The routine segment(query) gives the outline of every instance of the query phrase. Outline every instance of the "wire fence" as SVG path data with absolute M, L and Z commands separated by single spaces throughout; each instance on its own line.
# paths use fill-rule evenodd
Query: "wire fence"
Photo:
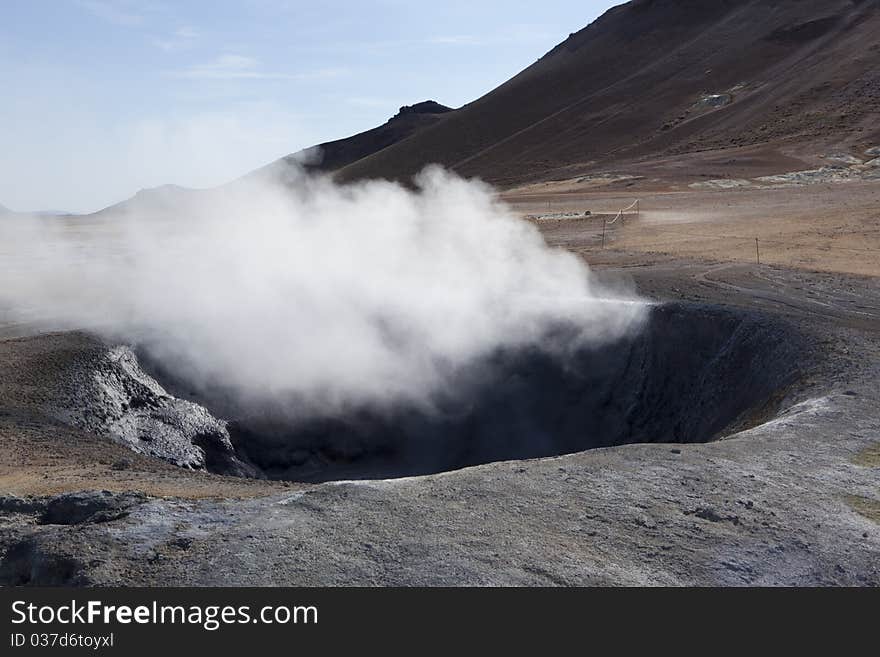
M 729 242 L 741 242 L 745 244 L 754 243 L 756 247 L 756 257 L 760 259 L 760 249 L 766 245 L 790 248 L 795 247 L 819 251 L 839 251 L 857 253 L 866 253 L 875 254 L 880 253 L 880 248 L 850 247 L 837 245 L 810 243 L 787 239 L 773 239 L 756 236 L 721 234 L 710 235 L 689 232 L 687 235 L 675 234 L 674 238 L 657 241 L 639 239 L 623 246 L 629 246 L 641 248 L 665 247 L 678 245 L 684 243 L 699 241 L 716 241 L 725 240 Z M 603 249 L 606 245 L 607 237 L 602 239 Z
M 631 205 L 618 211 L 614 219 L 609 222 L 606 218 L 603 222 L 602 239 L 602 247 L 605 248 L 606 244 L 606 234 L 608 227 L 617 223 L 625 214 L 625 213 L 634 209 L 637 219 L 640 215 L 640 202 L 637 198 Z
M 658 240 L 652 240 L 650 236 L 638 233 L 621 234 L 627 213 L 633 213 L 636 219 L 640 219 L 640 200 L 637 199 L 628 206 L 616 212 L 613 219 L 603 218 L 600 232 L 597 224 L 592 238 L 604 249 L 610 246 L 627 249 L 645 250 L 658 249 L 686 245 L 701 241 L 723 241 L 734 243 L 736 250 L 753 248 L 754 260 L 760 264 L 762 255 L 772 260 L 774 255 L 778 256 L 779 249 L 795 249 L 820 253 L 837 252 L 859 254 L 880 254 L 880 248 L 847 246 L 800 241 L 781 237 L 763 237 L 759 235 L 749 235 L 722 233 L 718 234 L 699 233 L 688 230 L 686 234 L 678 233 L 673 230 L 657 236 Z M 869 229 L 858 233 L 859 238 L 863 238 L 866 233 L 875 233 L 880 231 Z M 650 230 L 659 230 L 657 224 L 650 224 Z M 582 219 L 590 219 L 588 213 Z M 630 224 L 630 229 L 638 225 Z
M 639 207 L 640 201 L 637 199 L 629 206 L 623 209 L 619 210 L 617 214 L 614 219 L 609 222 L 606 222 L 607 225 L 612 225 L 614 224 L 623 217 L 625 213 L 635 208 L 635 212 L 637 219 L 639 216 Z

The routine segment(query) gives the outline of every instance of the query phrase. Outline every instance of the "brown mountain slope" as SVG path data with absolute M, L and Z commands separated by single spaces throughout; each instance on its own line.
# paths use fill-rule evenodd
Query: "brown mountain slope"
M 636 0 L 612 9 L 588 27 L 570 37 L 516 77 L 432 127 L 340 169 L 337 175 L 343 180 L 371 177 L 406 179 L 428 162 L 439 162 L 467 176 L 479 176 L 504 187 L 530 181 L 564 178 L 624 164 L 708 150 L 760 145 L 790 151 L 803 143 L 828 147 L 870 145 L 880 139 L 880 0 Z
M 334 171 L 392 145 L 432 126 L 449 115 L 454 110 L 432 100 L 428 100 L 414 105 L 401 107 L 397 115 L 388 120 L 385 124 L 350 137 L 320 144 L 313 153 L 300 152 L 281 159 L 284 161 L 304 161 L 307 169 L 327 172 Z

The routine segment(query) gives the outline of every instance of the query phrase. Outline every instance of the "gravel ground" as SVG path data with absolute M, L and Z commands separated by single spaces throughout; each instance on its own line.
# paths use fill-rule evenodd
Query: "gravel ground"
M 608 253 L 602 267 L 605 276 L 630 277 L 644 294 L 657 298 L 707 302 L 766 311 L 796 325 L 812 336 L 809 349 L 821 357 L 821 365 L 804 381 L 786 412 L 749 430 L 707 444 L 645 444 L 606 448 L 553 458 L 494 463 L 436 475 L 393 480 L 302 485 L 235 478 L 182 469 L 130 451 L 110 440 L 48 419 L 40 402 L 65 358 L 88 347 L 88 336 L 60 334 L 44 339 L 3 342 L 5 372 L 2 380 L 0 489 L 9 494 L 0 502 L 0 582 L 29 584 L 334 585 L 880 585 L 880 396 L 876 384 L 880 367 L 880 290 L 875 279 L 761 266 L 686 261 L 659 256 L 646 265 L 642 256 Z M 52 507 L 80 509 L 68 524 L 59 524 Z M 63 492 L 102 489 L 116 492 L 68 500 Z M 27 373 L 24 384 L 9 376 L 9 368 Z

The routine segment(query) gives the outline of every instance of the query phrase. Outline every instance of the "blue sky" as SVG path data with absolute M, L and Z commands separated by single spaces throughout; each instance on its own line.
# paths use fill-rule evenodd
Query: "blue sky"
M 93 211 L 134 194 L 138 189 L 171 183 L 193 187 L 219 184 L 300 148 L 359 132 L 383 122 L 401 106 L 430 98 L 457 107 L 491 90 L 616 3 L 608 0 L 413 2 L 409 0 L 355 1 L 245 0 L 190 1 L 154 0 L 0 0 L 0 126 L 0 204 L 19 210 Z

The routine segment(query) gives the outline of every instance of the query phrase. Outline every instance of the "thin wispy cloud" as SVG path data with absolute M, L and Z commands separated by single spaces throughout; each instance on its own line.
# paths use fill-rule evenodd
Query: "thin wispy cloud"
M 351 105 L 362 107 L 377 108 L 382 108 L 394 106 L 394 101 L 384 98 L 377 98 L 371 97 L 359 96 L 357 97 L 350 97 L 345 99 L 345 102 Z
M 200 35 L 198 31 L 190 27 L 181 27 L 176 30 L 170 35 L 166 37 L 155 38 L 151 41 L 156 47 L 166 52 L 177 52 L 192 47 Z
M 430 37 L 424 41 L 432 45 L 467 46 L 486 46 L 516 43 L 525 43 L 543 40 L 556 36 L 542 29 L 526 25 L 522 25 L 501 33 L 480 35 L 468 34 L 445 34 Z
M 419 50 L 428 47 L 492 47 L 539 43 L 556 39 L 559 35 L 538 26 L 528 25 L 519 25 L 503 32 L 480 34 L 444 34 L 428 35 L 417 38 L 359 41 L 355 40 L 346 42 L 330 41 L 313 44 L 302 49 L 318 52 L 331 52 L 337 54 L 341 52 L 380 53 L 398 50 Z
M 304 80 L 334 78 L 344 74 L 346 70 L 338 68 L 328 68 L 307 72 L 290 73 L 264 70 L 258 60 L 252 57 L 235 54 L 225 54 L 208 63 L 195 65 L 181 70 L 168 72 L 171 77 L 194 80 Z
M 116 25 L 129 27 L 139 25 L 144 22 L 144 18 L 142 14 L 134 10 L 129 3 L 122 3 L 111 0 L 76 0 L 76 4 L 98 18 Z
M 478 45 L 485 42 L 485 39 L 481 39 L 473 35 L 443 35 L 429 38 L 427 42 L 431 44 L 442 45 Z

